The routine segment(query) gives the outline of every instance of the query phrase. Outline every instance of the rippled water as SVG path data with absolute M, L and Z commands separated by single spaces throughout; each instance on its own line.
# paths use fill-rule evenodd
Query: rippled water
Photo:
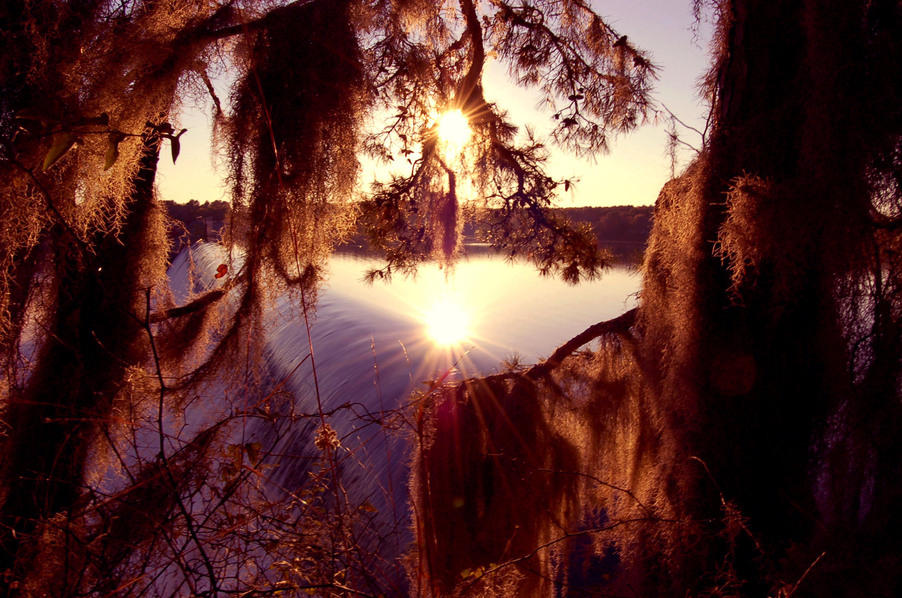
M 636 272 L 627 268 L 616 268 L 609 271 L 599 280 L 572 286 L 550 277 L 540 277 L 530 265 L 521 263 L 511 264 L 496 256 L 475 256 L 459 264 L 449 276 L 435 266 L 422 268 L 415 279 L 394 278 L 390 283 L 377 282 L 370 286 L 360 281 L 367 269 L 380 265 L 378 261 L 340 255 L 334 257 L 330 266 L 331 274 L 319 310 L 321 326 L 330 328 L 329 317 L 352 315 L 355 309 L 362 310 L 357 327 L 362 331 L 371 330 L 383 342 L 406 343 L 431 342 L 425 333 L 428 323 L 424 319 L 434 305 L 446 299 L 453 301 L 469 315 L 471 335 L 452 351 L 457 355 L 465 351 L 479 373 L 489 371 L 501 360 L 517 352 L 528 362 L 534 362 L 592 324 L 618 315 L 634 306 L 639 282 Z
M 301 312 L 286 299 L 278 300 L 272 311 L 274 326 L 268 335 L 265 350 L 273 386 L 280 384 L 290 393 L 292 412 L 303 414 L 317 413 L 320 403 L 341 440 L 339 452 L 342 480 L 355 504 L 370 503 L 378 514 L 369 530 L 373 547 L 389 559 L 405 550 L 410 526 L 407 502 L 407 468 L 410 454 L 403 432 L 389 431 L 382 426 L 392 411 L 405 404 L 413 389 L 424 389 L 423 382 L 445 376 L 456 378 L 499 371 L 501 361 L 518 353 L 524 363 L 536 362 L 588 326 L 619 315 L 635 305 L 639 279 L 635 271 L 624 268 L 611 270 L 599 280 L 573 287 L 552 278 L 542 278 L 527 264 L 511 264 L 492 256 L 474 256 L 460 263 L 450 275 L 434 266 L 422 268 L 415 280 L 397 277 L 389 283 L 366 284 L 362 280 L 367 270 L 381 265 L 377 260 L 337 254 L 330 262 L 328 278 L 312 317 L 311 333 L 314 359 L 310 359 L 307 331 Z M 278 485 L 294 492 L 308 480 L 310 468 L 320 454 L 313 444 L 319 418 L 294 419 L 288 434 L 278 440 L 271 429 L 245 430 L 243 439 L 257 438 L 271 447 Z M 458 344 L 441 345 L 428 335 L 428 313 L 448 314 L 450 309 L 434 310 L 435 304 L 454 304 L 468 317 L 467 334 Z M 199 272 L 214 272 L 222 259 L 221 250 L 212 245 L 194 248 L 193 257 Z M 169 273 L 176 288 L 187 288 L 187 262 L 182 255 Z M 395 531 L 393 545 L 385 545 L 384 537 Z

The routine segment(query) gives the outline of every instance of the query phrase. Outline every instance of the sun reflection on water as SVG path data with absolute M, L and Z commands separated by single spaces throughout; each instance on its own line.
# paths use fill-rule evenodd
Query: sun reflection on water
M 445 346 L 459 344 L 468 338 L 469 334 L 470 317 L 458 302 L 449 297 L 444 297 L 423 313 L 423 319 L 427 329 L 428 336 L 437 344 Z
M 634 306 L 639 280 L 633 271 L 614 268 L 604 279 L 571 287 L 555 279 L 537 276 L 533 266 L 526 263 L 511 263 L 495 257 L 473 254 L 458 262 L 452 274 L 433 265 L 423 265 L 415 278 L 399 277 L 369 285 L 360 279 L 367 270 L 385 265 L 377 259 L 345 255 L 334 255 L 330 263 L 329 287 L 320 306 L 324 314 L 330 307 L 367 330 L 363 344 L 369 349 L 372 339 L 380 366 L 386 368 L 391 347 L 402 347 L 398 367 L 409 372 L 411 381 L 432 380 L 453 374 L 460 378 L 498 371 L 502 362 L 514 353 L 522 355 L 524 364 L 535 363 L 545 358 L 557 347 L 595 322 L 614 317 Z M 455 325 L 453 315 L 465 314 Z

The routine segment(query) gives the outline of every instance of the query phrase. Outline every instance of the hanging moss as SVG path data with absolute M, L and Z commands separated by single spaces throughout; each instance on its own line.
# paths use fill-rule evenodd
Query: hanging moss
M 423 406 L 428 427 L 418 430 L 419 455 L 414 465 L 413 492 L 421 506 L 417 520 L 420 556 L 432 590 L 437 596 L 458 591 L 464 595 L 475 592 L 496 595 L 495 591 L 513 591 L 534 595 L 547 594 L 549 586 L 539 572 L 550 571 L 550 552 L 533 550 L 555 540 L 555 529 L 564 528 L 572 518 L 578 478 L 567 473 L 577 471 L 575 448 L 550 427 L 533 382 L 520 376 L 509 379 L 474 381 L 444 390 L 438 399 Z
M 224 123 L 236 212 L 246 217 L 246 229 L 237 230 L 235 240 L 250 258 L 247 267 L 254 278 L 268 271 L 287 282 L 302 283 L 307 266 L 319 266 L 333 244 L 344 235 L 347 222 L 343 202 L 347 201 L 356 183 L 357 168 L 358 132 L 364 106 L 364 82 L 358 42 L 347 15 L 348 1 L 291 4 L 270 15 L 273 24 L 244 42 L 243 73 L 232 93 L 232 113 Z

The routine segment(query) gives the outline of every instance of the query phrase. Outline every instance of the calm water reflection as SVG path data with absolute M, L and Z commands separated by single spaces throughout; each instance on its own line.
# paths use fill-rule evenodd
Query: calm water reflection
M 500 361 L 518 352 L 526 363 L 537 361 L 592 324 L 616 316 L 634 306 L 640 277 L 627 268 L 609 270 L 600 280 L 573 287 L 551 278 L 540 278 L 528 264 L 510 264 L 494 256 L 475 256 L 459 264 L 449 277 L 435 266 L 422 268 L 415 279 L 394 278 L 391 283 L 362 283 L 366 271 L 381 264 L 376 260 L 338 254 L 332 258 L 328 281 L 319 299 L 312 329 L 319 393 L 317 400 L 303 319 L 287 300 L 278 305 L 280 325 L 268 335 L 267 352 L 274 374 L 292 394 L 297 412 L 312 413 L 320 401 L 341 438 L 342 453 L 348 461 L 342 477 L 357 496 L 365 497 L 384 515 L 393 514 L 379 524 L 394 529 L 410 529 L 406 506 L 408 449 L 403 435 L 372 425 L 372 419 L 404 405 L 413 390 L 425 390 L 424 382 L 441 377 L 452 380 L 500 371 Z M 313 427 L 295 432 L 281 442 L 274 454 L 281 455 L 276 477 L 285 488 L 309 477 L 308 466 L 318 453 L 312 445 Z M 426 315 L 442 301 L 452 301 L 468 315 L 468 336 L 458 344 L 440 346 L 427 333 Z M 372 529 L 375 543 L 381 532 Z M 401 538 L 397 554 L 408 539 Z M 393 553 L 383 546 L 383 555 Z
M 482 255 L 463 260 L 449 277 L 435 266 L 423 267 L 415 279 L 395 278 L 392 282 L 362 283 L 366 271 L 381 264 L 375 260 L 345 254 L 332 257 L 328 279 L 318 301 L 311 330 L 316 366 L 314 377 L 306 326 L 296 303 L 285 297 L 278 299 L 266 317 L 272 324 L 262 349 L 269 378 L 261 395 L 277 388 L 278 411 L 295 417 L 274 419 L 272 425 L 257 419 L 235 431 L 235 442 L 261 441 L 266 448 L 273 491 L 297 494 L 308 484 L 322 454 L 314 445 L 320 407 L 341 440 L 336 456 L 350 504 L 368 504 L 377 512 L 356 541 L 380 557 L 389 578 L 399 571 L 394 560 L 411 542 L 407 489 L 409 454 L 406 427 L 382 425 L 390 421 L 407 421 L 401 408 L 401 420 L 391 420 L 391 412 L 405 405 L 413 389 L 425 389 L 423 382 L 447 375 L 453 379 L 498 371 L 500 362 L 517 351 L 526 363 L 538 360 L 593 323 L 614 317 L 634 306 L 640 277 L 631 269 L 613 269 L 597 281 L 576 286 L 538 276 L 532 267 Z M 212 277 L 224 259 L 221 246 L 200 244 L 177 259 L 169 273 L 178 298 L 185 300 L 191 287 L 198 290 L 222 283 Z M 427 315 L 441 302 L 454 302 L 466 315 L 467 336 L 458 344 L 439 345 L 427 333 Z M 203 413 L 236 409 L 228 394 L 215 392 L 203 401 Z M 445 306 L 445 322 L 455 327 Z M 200 280 L 192 282 L 192 270 L 200 274 Z
M 450 276 L 436 266 L 423 267 L 414 280 L 395 276 L 390 283 L 378 282 L 371 285 L 361 282 L 366 270 L 381 265 L 377 260 L 337 254 L 331 262 L 331 271 L 323 299 L 325 312 L 337 302 L 345 301 L 364 306 L 371 317 L 387 318 L 398 323 L 399 340 L 403 342 L 416 340 L 412 338 L 400 338 L 401 334 L 424 338 L 430 324 L 429 317 L 435 306 L 445 302 L 458 306 L 466 314 L 468 334 L 455 350 L 467 350 L 477 362 L 499 361 L 518 352 L 527 362 L 534 362 L 551 353 L 556 347 L 594 323 L 617 316 L 635 305 L 640 279 L 635 271 L 624 267 L 611 269 L 599 280 L 572 286 L 550 277 L 540 277 L 532 266 L 522 263 L 509 264 L 502 258 L 484 255 L 471 257 L 457 265 Z M 382 329 L 378 322 L 372 322 L 376 329 Z

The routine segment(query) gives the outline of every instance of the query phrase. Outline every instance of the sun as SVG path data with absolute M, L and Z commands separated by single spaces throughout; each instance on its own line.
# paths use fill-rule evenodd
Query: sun
M 471 132 L 467 118 L 460 109 L 454 109 L 446 112 L 439 117 L 437 124 L 437 133 L 440 141 L 448 146 L 458 152 L 466 145 L 470 138 Z
M 468 335 L 469 317 L 465 310 L 458 304 L 451 300 L 446 298 L 435 304 L 431 309 L 424 313 L 424 321 L 426 325 L 428 335 L 437 345 L 452 345 L 463 341 Z

